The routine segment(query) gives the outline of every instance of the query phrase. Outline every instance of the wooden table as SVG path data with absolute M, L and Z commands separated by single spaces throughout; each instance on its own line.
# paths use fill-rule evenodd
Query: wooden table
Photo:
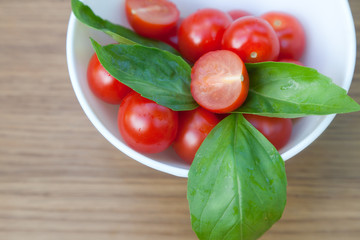
M 186 196 L 186 179 L 178 178 L 161 173 L 144 166 L 124 155 L 104 139 L 89 122 L 78 103 L 71 86 L 66 65 L 65 46 L 67 24 L 70 12 L 70 1 L 29 0 L 0 0 L 0 231 L 0 240 L 82 240 L 147 239 L 167 240 L 180 239 L 197 239 L 191 229 Z M 260 239 L 265 240 L 311 240 L 315 239 L 338 240 L 351 240 L 360 239 L 360 112 L 337 116 L 325 133 L 308 148 L 286 163 L 288 182 L 288 202 L 282 219 Z M 358 64 L 349 94 L 360 103 L 360 69 Z M 357 29 L 360 30 L 360 0 L 350 0 Z

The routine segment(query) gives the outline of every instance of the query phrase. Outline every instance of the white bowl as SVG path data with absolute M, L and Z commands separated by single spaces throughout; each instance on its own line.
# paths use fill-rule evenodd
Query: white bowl
M 307 36 L 307 46 L 305 54 L 301 60 L 308 66 L 315 68 L 320 72 L 332 78 L 335 83 L 345 89 L 349 89 L 354 72 L 356 57 L 356 35 L 351 11 L 347 0 L 296 0 L 291 1 L 285 0 L 254 0 L 250 1 L 244 0 L 224 0 L 220 1 L 214 0 L 173 0 L 179 9 L 183 18 L 198 9 L 209 7 L 221 9 L 225 11 L 238 8 L 248 11 L 253 14 L 258 16 L 268 11 L 282 11 L 290 13 L 297 17 L 304 26 Z M 110 105 L 98 100 L 92 93 L 87 85 L 86 76 L 87 64 L 94 51 L 89 40 L 90 36 L 103 45 L 115 42 L 104 33 L 88 27 L 76 20 L 75 16 L 71 13 L 68 29 L 66 46 L 68 67 L 73 88 L 80 104 L 89 119 L 103 136 L 123 153 L 147 166 L 176 176 L 187 177 L 189 166 L 180 159 L 171 148 L 159 154 L 142 154 L 133 150 L 125 144 L 119 133 L 117 125 L 117 114 L 118 106 Z M 284 160 L 291 158 L 309 145 L 329 126 L 335 115 L 326 116 L 312 116 L 296 120 L 294 124 L 293 133 L 290 141 L 280 152 Z M 83 0 L 85 4 L 89 5 L 96 14 L 115 23 L 129 27 L 124 12 L 124 0 L 109 0 L 97 1 Z

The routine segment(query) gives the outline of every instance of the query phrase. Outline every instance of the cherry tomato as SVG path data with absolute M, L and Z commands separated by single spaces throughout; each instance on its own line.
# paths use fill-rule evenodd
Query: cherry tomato
M 260 16 L 264 19 L 270 23 L 276 32 L 280 42 L 280 50 L 279 59 L 286 58 L 294 59 L 295 60 L 299 60 L 302 56 L 305 50 L 306 41 L 305 32 L 301 24 L 295 17 L 291 15 L 286 13 L 276 12 L 270 12 Z
M 89 62 L 87 72 L 87 78 L 89 86 L 91 90 L 94 94 L 96 96 L 100 99 L 108 103 L 115 104 L 119 104 L 122 100 L 131 90 L 130 88 L 120 82 L 109 74 L 101 64 L 98 59 L 96 54 L 93 54 Z
M 196 109 L 191 111 L 184 111 L 179 113 L 179 127 L 177 135 L 172 145 L 176 153 L 185 161 L 191 164 L 193 160 L 198 149 L 206 137 L 210 132 L 219 122 L 219 120 L 215 114 L 204 109 L 200 107 Z
M 237 20 L 239 18 L 246 16 L 250 16 L 252 15 L 248 12 L 243 10 L 237 9 L 229 11 L 228 12 L 229 16 L 230 15 L 233 20 Z
M 167 35 L 160 38 L 158 39 L 168 44 L 174 48 L 178 51 L 179 51 L 178 42 L 178 38 L 177 34 L 180 24 L 182 21 L 181 17 L 178 21 L 178 23 L 174 29 Z
M 274 145 L 277 150 L 278 150 L 285 146 L 288 142 L 291 136 L 292 130 L 292 123 L 291 119 L 280 118 L 276 118 L 260 116 L 256 115 L 244 114 L 244 117 L 260 132 Z
M 251 63 L 276 60 L 278 58 L 279 50 L 280 50 L 278 38 L 274 30 L 268 22 L 263 19 L 250 16 L 240 18 L 235 21 L 228 27 L 223 36 L 222 43 L 222 48 L 225 49 L 230 50 L 238 54 L 245 63 Z
M 180 14 L 175 4 L 166 0 L 126 0 L 125 3 L 126 15 L 129 22 L 132 27 L 137 33 L 146 37 L 159 39 L 169 34 L 176 26 Z
M 157 153 L 162 151 L 169 147 L 173 141 L 175 139 L 178 127 L 178 113 L 169 109 L 141 96 L 141 95 L 133 91 L 126 96 L 120 105 L 118 116 L 118 125 L 120 133 L 126 143 L 135 150 L 144 153 Z
M 194 62 L 201 56 L 207 52 L 217 50 L 221 48 L 221 42 L 222 36 L 225 30 L 231 23 L 231 19 L 229 15 L 219 10 L 213 9 L 202 9 L 190 15 L 183 20 L 178 31 L 178 43 L 181 54 L 187 59 L 192 62 Z
M 303 63 L 297 60 L 289 59 L 282 59 L 277 61 L 280 62 L 291 63 L 296 64 L 301 66 L 305 66 Z
M 224 113 L 229 112 L 239 107 L 245 100 L 247 96 L 249 87 L 249 80 L 246 68 L 242 60 L 233 52 L 226 50 L 216 50 L 208 53 L 202 56 L 195 64 L 192 69 L 191 76 L 191 91 L 192 95 L 199 105 L 208 110 L 217 113 Z

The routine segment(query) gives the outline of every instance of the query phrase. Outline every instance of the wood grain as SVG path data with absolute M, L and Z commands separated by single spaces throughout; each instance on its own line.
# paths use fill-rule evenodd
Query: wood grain
M 65 44 L 67 25 L 70 12 L 70 1 L 51 0 L 0 0 L 0 231 L 0 240 L 96 240 L 133 239 L 137 240 L 154 239 L 162 240 L 197 239 L 191 229 L 186 198 L 186 179 L 173 177 L 148 168 L 130 159 L 116 149 L 99 134 L 87 119 L 75 97 L 68 76 L 65 53 Z M 360 231 L 360 113 L 353 113 L 336 117 L 330 126 L 320 138 L 304 151 L 286 163 L 288 179 L 288 201 L 283 218 L 260 239 L 265 240 L 321 240 L 352 240 L 359 239 Z M 352 85 L 349 94 L 360 103 L 360 69 L 357 65 Z M 360 0 L 350 0 L 357 30 L 360 31 Z

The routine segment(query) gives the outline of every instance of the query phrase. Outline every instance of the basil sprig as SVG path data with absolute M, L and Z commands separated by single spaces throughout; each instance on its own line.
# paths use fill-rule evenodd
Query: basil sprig
M 116 41 L 120 43 L 131 44 L 140 44 L 146 46 L 153 47 L 169 51 L 177 55 L 180 54 L 174 48 L 167 44 L 163 42 L 146 38 L 139 35 L 127 28 L 120 25 L 115 24 L 100 17 L 94 14 L 94 13 L 88 6 L 84 4 L 79 0 L 72 0 L 71 2 L 72 10 L 77 19 L 83 23 L 89 26 L 98 30 L 102 31 L 110 36 Z
M 233 112 L 246 113 L 272 117 L 295 118 L 310 115 L 325 115 L 339 113 L 346 113 L 360 110 L 360 105 L 355 102 L 352 98 L 348 96 L 345 90 L 333 83 L 331 79 L 319 73 L 317 70 L 289 63 L 266 62 L 246 65 L 249 76 L 250 84 L 248 96 L 244 104 Z
M 195 109 L 198 105 L 193 98 L 190 91 L 191 71 L 191 67 L 180 57 L 163 50 L 137 45 L 113 44 L 102 47 L 95 40 L 91 40 L 99 60 L 104 67 L 111 75 L 143 96 L 171 109 L 177 111 L 182 111 Z
M 188 199 L 190 208 L 192 227 L 200 240 L 253 240 L 259 237 L 281 218 L 286 202 L 286 187 L 287 183 L 284 162 L 275 147 L 240 114 L 232 114 L 217 125 L 210 133 L 200 147 L 190 168 L 188 178 Z

